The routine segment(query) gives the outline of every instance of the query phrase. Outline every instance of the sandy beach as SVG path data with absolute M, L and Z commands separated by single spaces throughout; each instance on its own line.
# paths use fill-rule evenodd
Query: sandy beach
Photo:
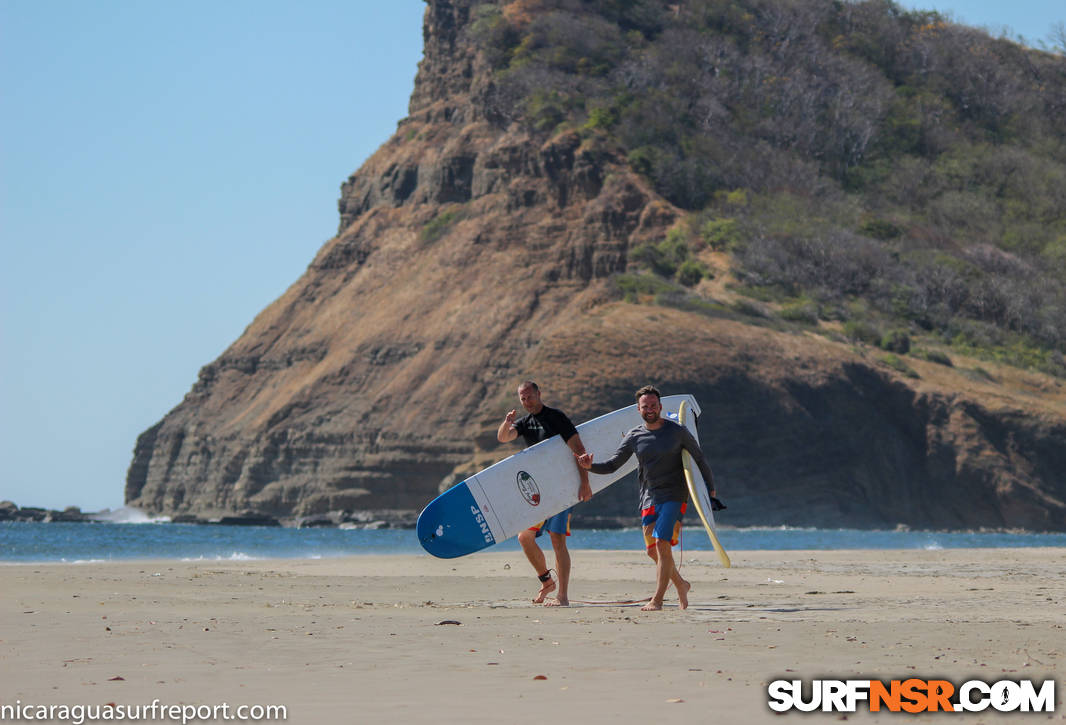
M 957 714 L 957 722 L 1066 721 L 1061 678 L 1066 656 L 1066 549 L 968 549 L 963 550 L 732 552 L 734 567 L 723 570 L 711 552 L 685 553 L 682 574 L 693 583 L 690 609 L 681 612 L 671 591 L 664 612 L 642 613 L 638 606 L 596 603 L 551 610 L 529 602 L 537 582 L 518 552 L 488 553 L 446 562 L 426 556 L 367 556 L 342 559 L 1 565 L 0 581 L 0 705 L 148 705 L 285 705 L 289 722 L 522 723 L 562 721 L 635 723 L 656 720 L 732 723 L 841 720 L 931 722 L 943 713 L 774 713 L 767 705 L 767 683 L 777 679 L 836 679 L 1057 680 L 1055 713 Z M 571 599 L 612 603 L 650 595 L 654 565 L 640 552 L 575 551 Z

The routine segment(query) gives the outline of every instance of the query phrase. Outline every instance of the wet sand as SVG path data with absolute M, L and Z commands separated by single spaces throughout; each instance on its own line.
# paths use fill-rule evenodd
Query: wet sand
M 285 705 L 290 723 L 377 722 L 427 723 L 640 722 L 671 720 L 727 723 L 840 721 L 839 713 L 777 715 L 767 707 L 767 682 L 778 679 L 942 678 L 949 681 L 1058 678 L 1055 714 L 1002 715 L 992 711 L 949 718 L 954 722 L 1066 721 L 1061 678 L 1066 654 L 1066 549 L 965 549 L 961 550 L 732 552 L 733 569 L 722 569 L 711 552 L 685 552 L 681 574 L 693 583 L 690 608 L 681 612 L 671 590 L 662 612 L 641 612 L 638 605 L 584 604 L 552 609 L 530 603 L 538 583 L 519 552 L 481 554 L 447 562 L 426 556 L 367 556 L 336 559 L 205 562 L 160 562 L 0 565 L 0 703 L 88 705 L 120 704 Z M 650 596 L 655 568 L 641 552 L 574 551 L 571 600 L 616 602 Z M 858 713 L 846 716 L 851 721 L 943 722 L 944 714 Z

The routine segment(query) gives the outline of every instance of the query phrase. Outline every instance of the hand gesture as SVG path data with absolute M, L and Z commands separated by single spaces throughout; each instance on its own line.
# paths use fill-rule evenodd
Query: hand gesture
M 586 453 L 577 457 L 577 461 L 579 466 L 587 470 L 590 469 L 592 463 L 593 457 L 593 453 Z
M 505 416 L 504 422 L 509 426 L 513 425 L 516 417 L 516 410 L 512 408 Z

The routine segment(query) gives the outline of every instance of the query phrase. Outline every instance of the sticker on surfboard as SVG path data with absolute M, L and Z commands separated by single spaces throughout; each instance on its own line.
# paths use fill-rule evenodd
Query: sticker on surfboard
M 519 471 L 516 477 L 516 482 L 519 490 L 525 500 L 532 506 L 538 506 L 540 502 L 541 498 L 540 492 L 535 480 L 530 474 L 525 471 Z

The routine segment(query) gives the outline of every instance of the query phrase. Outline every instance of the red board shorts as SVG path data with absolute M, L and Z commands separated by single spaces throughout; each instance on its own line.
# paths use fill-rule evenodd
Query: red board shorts
M 647 548 L 656 547 L 656 540 L 669 540 L 672 546 L 676 546 L 679 540 L 682 518 L 687 508 L 687 502 L 664 502 L 657 505 L 654 504 L 642 510 L 642 524 L 645 528 L 645 541 Z M 647 528 L 653 523 L 654 527 L 649 534 Z

